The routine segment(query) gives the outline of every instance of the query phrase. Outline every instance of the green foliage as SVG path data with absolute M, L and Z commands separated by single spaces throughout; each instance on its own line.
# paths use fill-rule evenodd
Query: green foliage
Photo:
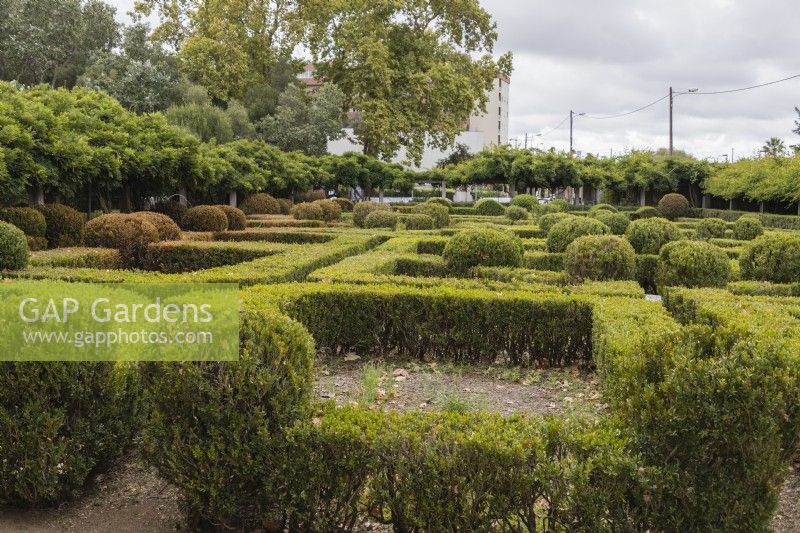
M 316 220 L 323 221 L 325 217 L 325 212 L 322 206 L 316 202 L 305 202 L 294 205 L 292 212 L 292 214 L 296 220 Z
M 539 217 L 537 221 L 537 225 L 545 232 L 549 232 L 552 227 L 559 222 L 575 217 L 576 216 L 568 213 L 558 212 L 551 213 L 545 214 Z
M 405 228 L 408 230 L 431 230 L 435 227 L 434 219 L 427 214 L 414 213 L 405 217 Z
M 618 209 L 612 205 L 605 203 L 601 203 L 593 206 L 589 209 L 589 214 L 593 214 L 599 211 L 603 211 L 618 212 Z
M 157 202 L 153 207 L 154 212 L 163 214 L 171 218 L 178 226 L 182 226 L 182 218 L 188 208 L 184 205 L 177 201 L 169 200 Z
M 758 218 L 750 216 L 742 216 L 733 223 L 733 238 L 737 240 L 744 241 L 752 240 L 760 236 L 764 233 L 763 224 Z
M 688 215 L 690 210 L 690 205 L 687 199 L 683 195 L 676 193 L 670 193 L 663 196 L 658 203 L 658 210 L 664 217 L 670 220 L 674 220 Z
M 42 266 L 49 267 L 82 268 L 111 269 L 121 269 L 125 266 L 118 250 L 101 248 L 62 248 L 52 250 L 42 251 L 31 255 L 30 264 L 33 268 Z
M 547 240 L 547 248 L 550 253 L 559 253 L 564 252 L 569 244 L 579 237 L 587 235 L 602 235 L 610 233 L 609 227 L 597 220 L 585 217 L 571 217 L 557 223 L 548 231 Z
M 246 215 L 263 214 L 282 214 L 282 208 L 278 201 L 270 195 L 265 193 L 257 193 L 245 199 L 241 205 L 241 209 Z
M 11 224 L 19 228 L 25 233 L 29 250 L 39 250 L 47 248 L 46 229 L 46 221 L 44 217 L 40 212 L 33 208 L 27 207 L 11 207 L 0 209 L 0 220 Z
M 364 227 L 364 223 L 367 216 L 374 211 L 383 209 L 384 210 L 389 210 L 392 208 L 387 205 L 369 201 L 355 203 L 353 210 L 353 223 L 358 227 Z
M 699 239 L 706 240 L 717 238 L 724 238 L 727 228 L 727 224 L 724 220 L 716 218 L 707 218 L 699 221 L 696 226 L 696 234 Z
M 153 225 L 157 232 L 159 241 L 179 240 L 181 236 L 180 227 L 167 215 L 150 211 L 142 211 L 129 215 L 141 219 Z
M 201 232 L 210 231 L 214 232 L 219 231 L 225 231 L 228 227 L 228 220 L 226 214 L 219 207 L 210 205 L 200 205 L 188 209 L 182 217 L 182 224 L 183 228 L 189 231 L 194 231 Z
M 244 243 L 225 243 L 181 241 L 171 241 L 150 245 L 148 249 L 142 268 L 170 274 L 175 273 L 192 272 L 219 267 L 244 263 L 272 255 L 273 251 L 260 246 L 248 246 Z
M 637 210 L 630 214 L 630 219 L 633 220 L 648 218 L 661 217 L 661 212 L 654 207 L 650 206 L 644 206 L 637 209 Z
M 502 216 L 505 212 L 505 207 L 495 200 L 488 198 L 484 198 L 475 203 L 474 208 L 478 215 L 489 216 Z
M 426 215 L 433 219 L 436 228 L 444 228 L 450 226 L 450 222 L 449 207 L 441 205 L 437 202 L 427 202 L 413 207 L 413 213 Z
M 426 203 L 436 204 L 441 205 L 447 208 L 450 213 L 453 206 L 451 201 L 449 199 L 440 197 L 431 197 L 426 200 Z
M 36 207 L 43 214 L 46 221 L 46 235 L 49 247 L 51 248 L 75 246 L 80 245 L 83 239 L 83 231 L 85 220 L 84 215 L 78 211 L 72 208 L 62 204 L 44 204 Z
M 215 206 L 224 212 L 228 220 L 227 229 L 229 231 L 241 231 L 246 229 L 247 222 L 247 218 L 245 214 L 241 209 L 225 204 Z
M 398 222 L 398 217 L 396 213 L 390 210 L 383 209 L 379 209 L 369 213 L 364 220 L 363 225 L 364 228 L 387 228 L 395 230 Z
M 280 214 L 287 215 L 291 214 L 291 212 L 293 205 L 292 201 L 288 199 L 282 198 L 278 198 L 277 201 L 279 205 L 280 210 Z M 342 207 L 342 210 L 344 211 L 348 210 L 339 202 Z
M 159 230 L 144 217 L 124 214 L 107 214 L 92 219 L 85 225 L 84 240 L 87 246 L 117 249 L 125 265 L 131 267 L 138 267 L 143 265 L 149 244 L 159 241 Z
M 636 258 L 633 248 L 628 241 L 615 235 L 586 235 L 578 238 L 568 245 L 565 252 L 564 264 L 568 279 L 573 282 L 582 282 L 586 280 L 626 280 L 635 278 Z
M 521 240 L 516 237 L 500 231 L 489 229 L 472 229 L 460 232 L 448 241 L 443 251 L 443 257 L 448 267 L 455 272 L 464 273 L 475 266 L 522 266 L 524 249 Z
M 532 195 L 526 194 L 517 194 L 512 198 L 511 205 L 521 207 L 531 212 L 535 212 L 539 206 L 539 202 L 537 197 Z
M 347 198 L 342 198 L 339 197 L 331 199 L 338 204 L 342 212 L 352 212 L 354 207 L 354 203 Z
M 759 237 L 747 244 L 739 260 L 742 278 L 748 280 L 769 281 L 779 283 L 788 283 L 800 281 L 800 238 L 794 235 L 776 234 L 768 234 Z
M 607 209 L 600 209 L 593 212 L 590 211 L 590 217 L 597 219 L 608 227 L 613 235 L 624 235 L 627 228 L 631 220 L 625 214 Z
M 341 209 L 340 205 L 336 202 L 332 200 L 325 199 L 323 200 L 317 200 L 313 203 L 317 205 L 322 209 L 323 213 L 323 220 L 327 222 L 333 222 L 341 219 Z
M 636 254 L 636 279 L 640 286 L 649 294 L 656 294 L 658 290 L 656 283 L 656 277 L 658 269 L 659 259 L 659 255 L 649 254 Z
M 662 246 L 668 242 L 677 240 L 681 240 L 683 236 L 678 226 L 671 222 L 662 218 L 654 217 L 650 218 L 638 219 L 631 222 L 626 231 L 625 235 L 632 245 L 638 254 L 658 254 Z
M 659 254 L 659 262 L 656 279 L 657 287 L 662 288 L 673 286 L 696 287 L 724 287 L 731 277 L 731 268 L 730 261 L 727 255 L 721 248 L 707 242 L 683 240 L 679 241 L 669 242 L 662 247 Z
M 516 221 L 522 220 L 526 220 L 529 218 L 529 214 L 528 210 L 523 207 L 515 205 L 512 205 L 506 209 L 505 215 L 511 220 Z
M 28 263 L 28 250 L 27 239 L 22 230 L 15 226 L 6 222 L 0 222 L 0 270 L 19 270 L 24 268 Z
M 103 471 L 131 445 L 140 421 L 140 387 L 137 368 L 121 363 L 97 362 L 2 362 L 0 366 L 0 447 L 3 451 L 3 459 L 0 463 L 0 502 L 20 506 L 57 504 L 70 498 L 89 481 L 91 476 Z

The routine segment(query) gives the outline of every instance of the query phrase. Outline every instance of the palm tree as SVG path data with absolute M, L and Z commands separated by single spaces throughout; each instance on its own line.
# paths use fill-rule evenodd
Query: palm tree
M 761 150 L 764 154 L 775 158 L 783 156 L 786 152 L 786 147 L 784 141 L 781 139 L 776 137 L 772 137 L 765 143 Z

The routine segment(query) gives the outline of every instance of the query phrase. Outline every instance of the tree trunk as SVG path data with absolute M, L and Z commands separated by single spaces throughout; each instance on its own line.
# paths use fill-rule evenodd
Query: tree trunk
M 125 185 L 123 188 L 123 205 L 122 211 L 128 213 L 133 212 L 133 204 L 132 199 L 131 190 L 129 185 Z
M 237 207 L 237 191 L 233 190 L 229 192 L 229 198 L 228 202 L 231 207 Z
M 185 186 L 181 186 L 179 189 L 178 194 L 179 198 L 178 199 L 179 203 L 184 206 L 187 206 L 188 202 L 187 195 L 187 191 Z
M 701 207 L 706 210 L 709 206 L 710 202 L 710 195 L 708 194 L 703 194 L 702 198 L 702 202 Z
M 445 199 L 447 198 L 446 189 L 446 180 L 442 180 L 441 185 L 441 198 Z
M 732 197 L 730 200 L 729 198 L 729 210 L 733 210 L 733 208 L 734 202 Z
M 759 206 L 760 213 L 764 214 L 764 202 L 762 201 Z
M 379 188 L 379 203 L 381 203 L 382 204 L 384 200 L 384 190 L 382 186 L 380 187 Z
M 37 183 L 34 195 L 34 200 L 37 205 L 43 205 L 44 203 L 44 191 L 43 187 L 41 183 Z
M 639 199 L 640 206 L 645 206 L 646 204 L 646 191 L 643 187 L 640 192 L 640 201 Z

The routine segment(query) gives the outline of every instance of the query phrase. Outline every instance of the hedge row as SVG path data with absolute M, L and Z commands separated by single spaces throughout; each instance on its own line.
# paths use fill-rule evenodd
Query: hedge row
M 771 214 L 742 211 L 701 208 L 695 208 L 690 211 L 689 216 L 696 218 L 718 218 L 729 222 L 733 222 L 744 216 L 751 216 L 759 218 L 765 227 L 781 229 L 800 229 L 800 216 Z
M 334 239 L 335 235 L 331 234 L 297 231 L 276 231 L 252 230 L 250 231 L 227 231 L 214 233 L 213 238 L 217 241 L 237 241 L 242 242 L 247 241 L 251 242 L 255 241 L 294 244 L 325 243 Z

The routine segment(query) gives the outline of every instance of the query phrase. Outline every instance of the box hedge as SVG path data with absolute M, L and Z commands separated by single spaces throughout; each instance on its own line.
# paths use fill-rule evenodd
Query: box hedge
M 157 231 L 159 241 L 179 240 L 181 237 L 181 231 L 179 226 L 167 215 L 150 211 L 134 212 L 130 216 L 144 220 L 154 226 Z
M 242 210 L 232 206 L 223 204 L 221 204 L 216 206 L 224 212 L 228 220 L 227 230 L 232 231 L 238 231 L 245 230 L 247 225 L 247 219 L 246 215 Z
M 178 226 L 182 226 L 182 217 L 189 208 L 177 201 L 171 200 L 157 202 L 153 206 L 153 211 L 159 213 L 163 214 L 171 218 Z
M 588 280 L 623 280 L 634 279 L 636 264 L 636 256 L 632 246 L 623 238 L 613 235 L 590 235 L 577 238 L 567 246 L 564 256 L 565 269 L 569 280 L 578 283 Z
M 479 215 L 488 216 L 502 216 L 505 212 L 505 207 L 496 200 L 488 198 L 478 200 L 474 205 L 475 212 Z
M 389 210 L 379 209 L 371 212 L 364 218 L 363 227 L 369 229 L 384 228 L 394 230 L 396 229 L 399 219 L 397 213 Z
M 590 218 L 580 217 L 573 217 L 561 221 L 552 226 L 548 232 L 547 239 L 547 247 L 549 252 L 554 253 L 563 253 L 571 242 L 580 237 L 588 235 L 602 235 L 610 233 L 610 228 L 598 220 Z
M 668 242 L 682 239 L 683 235 L 677 225 L 663 218 L 652 217 L 650 218 L 638 219 L 631 222 L 626 231 L 625 235 L 638 254 L 658 254 L 662 246 Z
M 667 243 L 661 248 L 656 279 L 657 287 L 681 286 L 688 287 L 724 287 L 731 277 L 731 268 L 729 259 L 724 250 L 712 244 L 700 241 L 691 241 L 686 240 Z
M 406 217 L 404 221 L 405 229 L 408 230 L 429 230 L 434 229 L 435 223 L 432 217 L 426 214 L 414 213 Z
M 146 260 L 148 246 L 153 243 L 159 242 L 159 233 L 156 227 L 147 221 L 145 217 L 125 214 L 106 214 L 92 219 L 86 224 L 84 238 L 86 245 L 103 248 L 112 248 L 118 250 L 125 265 L 132 268 L 144 266 Z
M 450 226 L 450 222 L 449 207 L 444 206 L 437 203 L 427 202 L 426 203 L 418 205 L 413 208 L 413 213 L 426 215 L 432 218 L 434 222 L 434 226 L 437 228 L 442 228 Z
M 29 249 L 33 251 L 38 250 L 42 250 L 47 248 L 46 228 L 46 221 L 44 215 L 39 211 L 30 207 L 9 207 L 0 209 L 0 220 L 11 224 L 21 229 L 26 236 Z
M 763 225 L 760 219 L 753 216 L 742 216 L 733 223 L 733 238 L 740 241 L 747 241 L 755 239 L 764 233 Z
M 72 208 L 62 204 L 44 204 L 36 207 L 44 216 L 46 223 L 46 235 L 49 248 L 78 246 L 82 243 L 83 237 L 83 230 L 85 222 L 85 216 L 80 212 Z
M 224 211 L 217 206 L 207 205 L 202 205 L 189 208 L 182 217 L 182 226 L 185 230 L 192 231 L 203 232 L 210 231 L 214 232 L 219 231 L 224 231 L 228 229 L 228 218 Z
M 240 206 L 241 210 L 247 215 L 266 214 L 271 214 L 273 215 L 282 214 L 283 211 L 280 203 L 275 198 L 268 194 L 264 193 L 257 193 L 246 198 Z
M 800 237 L 792 235 L 776 234 L 769 234 L 757 238 L 749 243 L 744 249 L 739 261 L 743 279 L 750 280 L 769 281 L 779 283 L 787 283 L 800 281 Z
M 696 237 L 702 240 L 706 240 L 724 238 L 727 228 L 727 224 L 724 220 L 717 218 L 706 218 L 697 223 L 696 228 Z
M 442 254 L 447 265 L 455 273 L 465 273 L 471 268 L 478 266 L 522 266 L 524 249 L 519 238 L 500 231 L 489 229 L 471 229 L 459 233 L 449 240 L 445 246 Z
M 27 238 L 21 229 L 9 223 L 4 222 L 0 222 L 0 270 L 19 270 L 26 267 L 28 263 L 28 249 Z

